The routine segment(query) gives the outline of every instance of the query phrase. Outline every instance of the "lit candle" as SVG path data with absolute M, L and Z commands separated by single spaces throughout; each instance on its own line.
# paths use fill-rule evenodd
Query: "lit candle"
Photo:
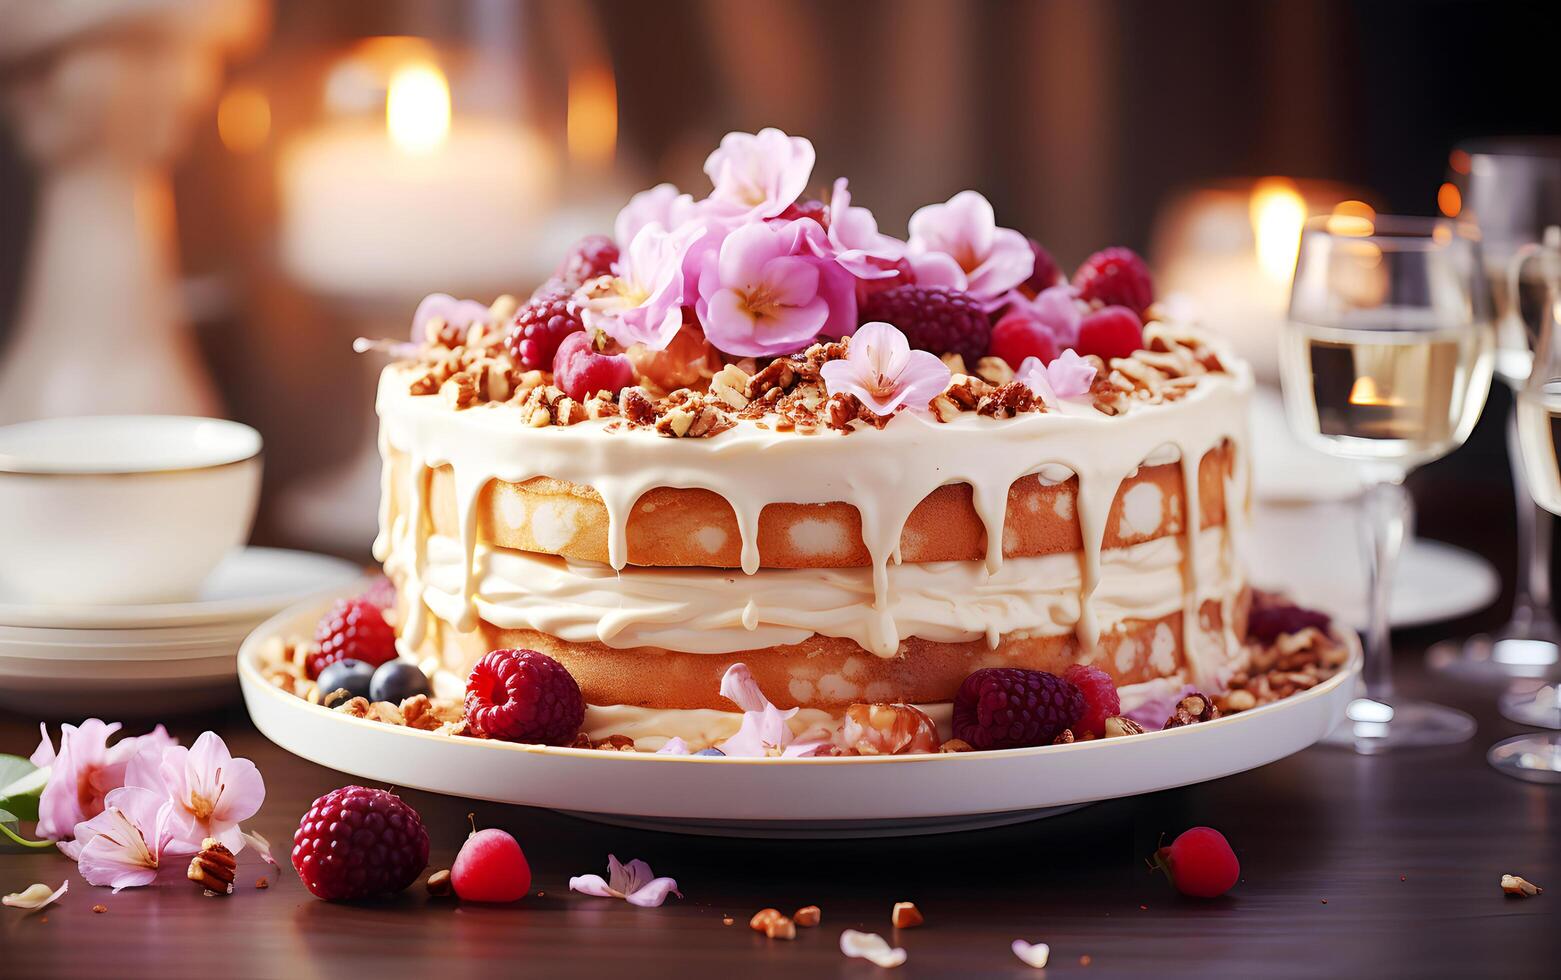
M 341 119 L 300 137 L 284 150 L 280 165 L 283 262 L 296 277 L 321 291 L 354 295 L 417 295 L 436 290 L 481 294 L 524 286 L 544 277 L 556 256 L 543 256 L 537 246 L 536 230 L 550 212 L 557 179 L 556 166 L 547 146 L 515 122 L 452 117 L 448 83 L 431 60 L 403 63 L 389 75 L 383 123 Z

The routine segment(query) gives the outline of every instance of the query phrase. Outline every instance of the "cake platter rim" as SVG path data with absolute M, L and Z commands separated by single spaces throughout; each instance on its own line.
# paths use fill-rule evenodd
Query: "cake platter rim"
M 1091 803 L 1193 785 L 1267 765 L 1311 746 L 1342 721 L 1360 669 L 1361 645 L 1352 630 L 1336 625 L 1335 633 L 1352 651 L 1345 668 L 1315 687 L 1268 705 L 1200 724 L 1128 737 L 1016 749 L 923 755 L 765 759 L 663 755 L 523 744 L 453 737 L 356 718 L 323 709 L 269 683 L 259 669 L 259 650 L 272 638 L 306 635 L 332 600 L 359 592 L 370 579 L 296 604 L 266 620 L 245 639 L 237 656 L 240 687 L 250 717 L 263 736 L 293 755 L 351 776 L 440 794 L 551 809 L 585 818 L 666 831 L 735 836 L 796 836 L 852 836 L 870 832 L 935 833 L 975 826 L 993 826 L 1063 812 Z

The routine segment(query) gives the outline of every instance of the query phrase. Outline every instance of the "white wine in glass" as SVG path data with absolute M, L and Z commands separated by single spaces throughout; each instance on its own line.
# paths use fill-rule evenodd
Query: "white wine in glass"
M 1561 448 L 1561 379 L 1540 381 L 1519 394 L 1517 412 L 1519 438 L 1530 492 L 1538 504 L 1553 514 L 1561 513 L 1561 469 L 1558 465 L 1558 452 Z
M 1346 724 L 1329 739 L 1368 754 L 1394 748 L 1458 743 L 1473 736 L 1474 719 L 1452 708 L 1394 697 L 1387 605 L 1398 555 L 1411 526 L 1410 501 L 1401 484 L 1410 470 L 1462 445 L 1483 409 L 1491 381 L 1494 342 L 1488 292 L 1476 241 L 1459 233 L 1453 223 L 1430 219 L 1385 218 L 1337 225 L 1327 218 L 1310 221 L 1303 230 L 1281 351 L 1281 376 L 1289 421 L 1302 440 L 1331 455 L 1358 460 L 1371 484 L 1362 502 L 1370 573 L 1369 620 L 1363 678 L 1366 696 L 1350 703 Z

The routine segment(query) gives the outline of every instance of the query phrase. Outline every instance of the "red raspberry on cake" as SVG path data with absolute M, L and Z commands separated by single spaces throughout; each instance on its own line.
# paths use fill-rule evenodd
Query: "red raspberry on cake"
M 295 832 L 291 861 L 305 887 L 318 898 L 339 901 L 390 895 L 406 889 L 427 866 L 429 849 L 428 834 L 417 812 L 400 798 L 382 790 L 350 785 L 316 798 Z
M 1065 671 L 1063 678 L 1080 690 L 1084 700 L 1084 711 L 1073 726 L 1075 732 L 1088 732 L 1098 736 L 1104 736 L 1106 719 L 1121 714 L 1121 705 L 1116 686 L 1109 675 L 1099 668 L 1075 664 Z
M 906 337 L 911 347 L 940 355 L 959 354 L 970 368 L 987 351 L 991 335 L 990 319 L 982 305 L 967 293 L 949 288 L 905 285 L 869 294 L 861 305 L 858 318 L 862 323 L 880 321 L 896 326 Z
M 315 680 L 327 666 L 345 659 L 357 660 L 375 666 L 397 658 L 394 631 L 384 617 L 383 608 L 374 597 L 367 596 L 339 599 L 316 626 L 315 640 L 318 648 L 307 656 L 305 666 L 308 677 Z
M 614 395 L 634 383 L 634 368 L 629 358 L 623 354 L 607 355 L 594 351 L 589 334 L 582 331 L 568 334 L 558 345 L 552 364 L 555 385 L 573 399 L 584 400 L 602 390 Z
M 547 292 L 540 291 L 518 310 L 506 333 L 506 344 L 517 365 L 528 370 L 550 370 L 560 344 L 568 336 L 584 329 L 578 308 L 573 300 L 573 290 L 566 283 L 556 282 Z
M 590 279 L 612 273 L 612 266 L 619 260 L 620 250 L 611 238 L 606 235 L 594 234 L 585 237 L 573 245 L 554 273 L 556 277 L 576 286 Z
M 1141 320 L 1133 310 L 1123 306 L 1108 306 L 1086 316 L 1080 324 L 1079 337 L 1074 349 L 1081 355 L 1096 355 L 1109 362 L 1111 358 L 1127 358 L 1143 347 L 1143 333 Z
M 584 701 L 577 683 L 564 667 L 555 660 L 537 651 L 524 649 L 504 649 L 489 652 L 478 661 L 468 677 L 465 699 L 466 718 L 471 731 L 480 737 L 510 741 L 562 745 L 572 743 L 584 719 Z
M 1035 356 L 1044 364 L 1048 364 L 1059 355 L 1061 348 L 1053 332 L 1044 324 L 1022 311 L 1013 311 L 1001 317 L 992 328 L 989 353 L 1004 360 L 1016 371 L 1027 357 Z
M 1086 301 L 1097 301 L 1103 304 L 1124 306 L 1141 316 L 1153 300 L 1153 289 L 1151 276 L 1143 259 L 1130 249 L 1117 246 L 1094 253 L 1074 272 L 1073 284 L 1079 291 L 1079 296 Z
M 1033 238 L 1026 239 L 1034 256 L 1034 265 L 1031 277 L 1020 287 L 1032 297 L 1045 289 L 1058 284 L 1062 277 L 1060 268 L 1048 251 Z
M 1014 668 L 983 668 L 966 677 L 953 702 L 953 734 L 978 750 L 1012 748 L 1050 744 L 1062 731 L 1074 725 L 1085 711 L 1085 698 L 1076 686 L 1048 672 Z

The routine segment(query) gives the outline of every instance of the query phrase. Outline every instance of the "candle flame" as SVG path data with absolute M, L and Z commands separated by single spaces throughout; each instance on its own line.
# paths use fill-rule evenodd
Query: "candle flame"
M 1457 186 L 1451 182 L 1444 182 L 1440 187 L 1437 194 L 1438 207 L 1444 216 L 1451 218 L 1457 218 L 1462 210 L 1462 201 L 1461 194 Z
M 1385 396 L 1381 394 L 1374 379 L 1368 375 L 1362 375 L 1356 379 L 1347 398 L 1351 405 L 1396 407 L 1404 404 L 1401 399 L 1389 395 Z
M 1295 184 L 1286 178 L 1270 177 L 1258 182 L 1252 194 L 1249 207 L 1258 264 L 1265 276 L 1276 283 L 1288 284 L 1294 272 L 1300 241 L 1300 236 L 1306 217 L 1306 203 Z
M 253 152 L 265 144 L 271 130 L 271 108 L 266 94 L 257 86 L 246 84 L 234 85 L 218 102 L 217 117 L 218 134 L 224 146 L 231 152 L 238 154 Z
M 617 136 L 618 118 L 616 86 L 613 74 L 606 65 L 591 65 L 571 73 L 568 84 L 567 121 L 567 142 L 570 158 L 578 162 L 601 165 L 611 164 L 614 156 Z
M 444 75 L 437 67 L 427 62 L 404 66 L 394 71 L 389 80 L 386 98 L 386 124 L 392 142 L 401 150 L 416 154 L 428 153 L 438 148 L 446 139 L 449 131 L 451 111 L 449 87 Z

